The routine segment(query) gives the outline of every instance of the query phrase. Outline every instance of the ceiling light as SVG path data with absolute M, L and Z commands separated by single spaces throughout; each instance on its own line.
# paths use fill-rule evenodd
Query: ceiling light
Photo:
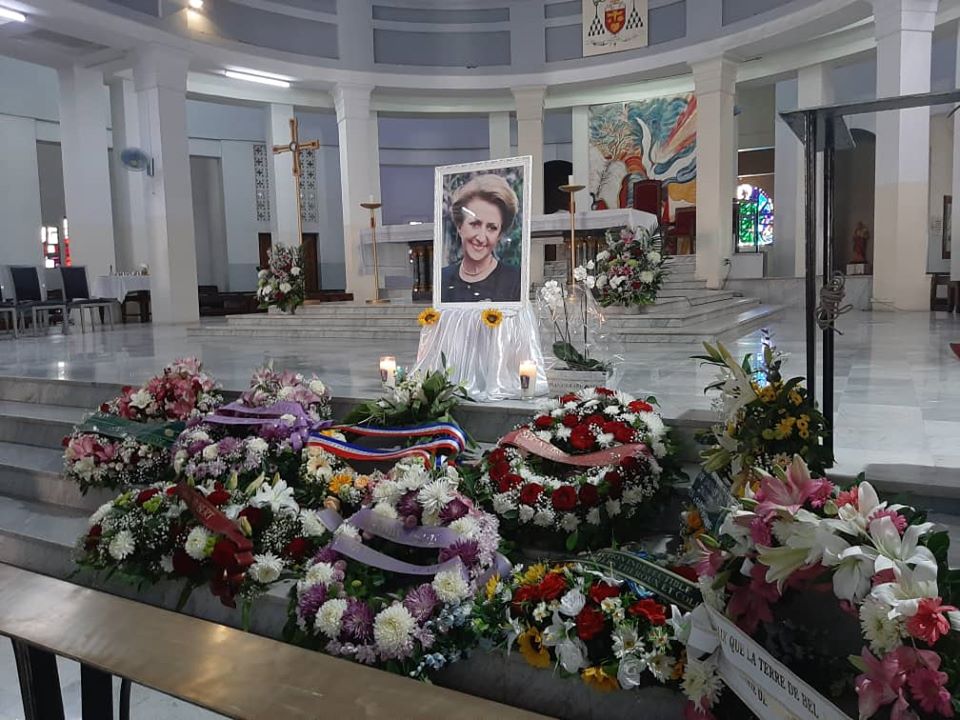
M 290 88 L 290 82 L 286 80 L 276 77 L 272 77 L 265 74 L 257 74 L 249 72 L 243 72 L 231 70 L 226 70 L 224 74 L 230 78 L 263 84 L 277 87 L 286 88 Z
M 23 14 L 14 10 L 3 7 L 0 7 L 0 17 L 8 20 L 20 22 L 25 22 L 27 17 Z
M 188 0 L 189 7 L 195 10 L 201 10 L 204 4 L 203 0 Z
M 227 69 L 224 73 L 226 77 L 278 87 L 285 88 L 290 88 L 290 82 L 276 77 L 246 72 L 240 72 Z

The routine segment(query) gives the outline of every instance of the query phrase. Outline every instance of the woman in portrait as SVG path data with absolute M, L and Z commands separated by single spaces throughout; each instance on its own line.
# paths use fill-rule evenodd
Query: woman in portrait
M 451 214 L 462 249 L 462 259 L 441 269 L 441 297 L 443 302 L 519 302 L 521 298 L 521 268 L 501 262 L 496 252 L 501 240 L 510 230 L 518 214 L 518 197 L 506 179 L 497 174 L 483 174 L 472 178 L 456 191 L 452 199 Z

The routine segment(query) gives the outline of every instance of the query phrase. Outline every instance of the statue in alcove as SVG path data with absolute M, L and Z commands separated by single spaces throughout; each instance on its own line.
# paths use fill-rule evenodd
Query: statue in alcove
M 850 264 L 867 263 L 866 252 L 866 248 L 871 236 L 870 231 L 861 220 L 857 224 L 852 236 L 853 246 L 852 255 L 850 259 Z

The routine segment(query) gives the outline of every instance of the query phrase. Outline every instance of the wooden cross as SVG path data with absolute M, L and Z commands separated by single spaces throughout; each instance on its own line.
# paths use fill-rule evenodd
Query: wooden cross
M 299 242 L 303 242 L 300 184 L 301 169 L 300 150 L 317 150 L 321 144 L 316 140 L 301 142 L 299 138 L 298 123 L 297 118 L 291 118 L 289 121 L 291 140 L 287 145 L 274 145 L 272 149 L 274 154 L 281 154 L 287 152 L 292 152 L 292 167 L 295 184 L 295 195 L 297 207 L 297 215 Z

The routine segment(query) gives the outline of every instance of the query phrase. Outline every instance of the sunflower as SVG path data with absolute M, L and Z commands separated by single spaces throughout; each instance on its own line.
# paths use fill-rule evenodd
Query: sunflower
M 434 325 L 437 324 L 440 318 L 440 312 L 434 308 L 427 308 L 420 313 L 418 317 L 418 322 L 420 326 Z
M 531 627 L 517 638 L 520 653 L 529 665 L 542 669 L 550 667 L 552 663 L 549 651 L 542 644 L 542 639 L 539 630 L 535 627 Z
M 617 678 L 606 673 L 602 667 L 598 666 L 594 666 L 584 669 L 581 673 L 581 678 L 587 685 L 601 692 L 606 692 L 619 689 L 620 686 Z
M 527 568 L 522 577 L 521 582 L 524 585 L 530 585 L 539 583 L 542 580 L 546 573 L 546 566 L 542 563 L 537 563 Z
M 503 319 L 503 313 L 499 310 L 495 308 L 488 308 L 483 310 L 481 315 L 483 323 L 488 327 L 492 329 L 498 327 L 501 323 Z

